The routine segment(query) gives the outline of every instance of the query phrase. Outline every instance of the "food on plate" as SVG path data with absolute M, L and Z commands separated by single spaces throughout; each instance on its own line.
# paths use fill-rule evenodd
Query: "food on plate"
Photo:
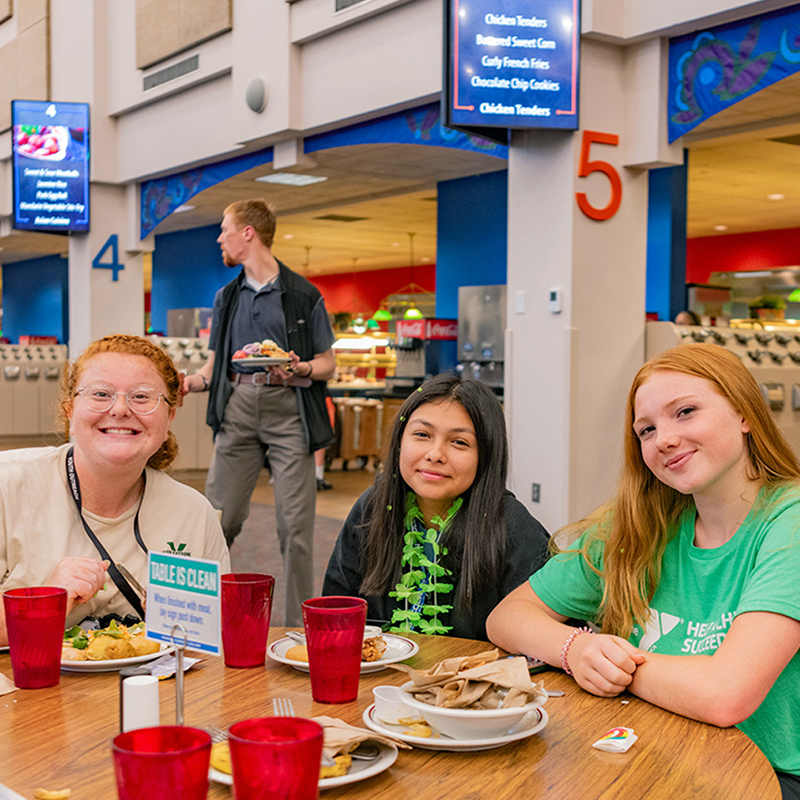
M 431 727 L 422 721 L 418 720 L 400 720 L 398 724 L 408 725 L 405 731 L 406 734 L 422 738 L 430 738 L 433 732 Z
M 238 350 L 233 354 L 232 359 L 235 360 L 258 357 L 263 357 L 278 358 L 290 360 L 290 355 L 276 344 L 272 339 L 265 339 L 260 342 L 246 344 L 242 349 Z
M 71 796 L 71 789 L 55 790 L 48 790 L 41 788 L 34 789 L 34 800 L 68 800 Z
M 321 766 L 320 771 L 320 779 L 329 778 L 340 777 L 348 773 L 352 764 L 352 757 L 348 754 L 334 756 L 334 764 L 329 766 Z
M 386 640 L 381 636 L 374 636 L 369 638 L 365 638 L 363 642 L 362 661 L 367 662 L 373 662 L 378 660 L 383 657 L 387 647 Z
M 374 662 L 383 657 L 387 647 L 387 641 L 381 636 L 375 636 L 364 639 L 362 651 L 362 662 Z M 305 662 L 309 662 L 307 645 L 296 645 L 287 649 L 284 657 L 290 660 Z
M 210 760 L 210 766 L 222 773 L 230 775 L 232 772 L 232 768 L 229 744 L 227 740 L 212 744 Z M 351 756 L 345 754 L 334 757 L 335 764 L 332 766 L 320 766 L 320 779 L 338 777 L 345 775 L 349 772 L 352 762 Z M 358 743 L 353 746 L 356 747 Z
M 86 651 L 88 661 L 98 661 L 111 660 L 134 657 L 135 653 L 133 648 L 129 640 L 116 637 L 102 636 L 95 636 L 89 644 Z
M 287 659 L 305 662 L 309 661 L 307 645 L 296 645 L 286 650 L 285 656 Z
M 151 655 L 160 651 L 160 642 L 153 640 L 146 639 L 146 632 L 143 627 L 140 632 L 131 637 L 130 643 L 133 648 L 135 656 Z
M 141 622 L 129 627 L 114 621 L 105 629 L 84 631 L 79 625 L 65 631 L 62 652 L 62 661 L 96 661 L 115 660 L 153 654 L 161 651 L 159 642 L 146 639 L 145 623 Z
M 210 766 L 226 774 L 232 774 L 232 770 L 229 745 L 227 741 L 217 742 L 212 744 L 210 758 Z

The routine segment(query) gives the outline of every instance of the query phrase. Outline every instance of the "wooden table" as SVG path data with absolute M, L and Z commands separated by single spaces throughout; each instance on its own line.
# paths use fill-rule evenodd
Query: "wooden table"
M 423 750 L 402 751 L 391 769 L 368 780 L 325 791 L 323 800 L 341 797 L 375 800 L 453 800 L 464 798 L 578 800 L 660 798 L 780 799 L 779 785 L 767 760 L 750 739 L 736 729 L 720 729 L 673 715 L 633 697 L 603 699 L 587 694 L 558 670 L 541 674 L 547 688 L 565 690 L 565 697 L 547 699 L 549 723 L 539 734 L 501 748 L 480 752 L 452 753 Z M 0 782 L 31 799 L 35 788 L 72 788 L 72 800 L 112 800 L 116 797 L 110 743 L 118 728 L 118 677 L 116 673 L 88 674 L 63 673 L 58 687 L 18 691 L 0 697 Z M 406 678 L 392 669 L 362 677 L 358 702 L 337 706 L 315 704 L 311 699 L 308 675 L 269 661 L 264 669 L 237 670 L 225 668 L 221 658 L 208 657 L 185 676 L 185 723 L 200 727 L 213 724 L 224 728 L 243 718 L 272 715 L 272 697 L 291 697 L 300 716 L 332 715 L 362 727 L 361 714 L 372 701 L 371 689 L 378 684 L 401 684 Z M 473 654 L 487 648 L 485 643 L 451 638 L 417 636 L 421 651 L 409 662 L 423 669 L 448 656 Z M 614 726 L 632 727 L 640 738 L 626 754 L 611 754 L 591 748 L 592 743 Z M 161 683 L 161 723 L 175 723 L 175 680 Z M 230 800 L 232 793 L 228 786 L 211 783 L 208 797 Z M 0 671 L 11 676 L 10 658 L 0 654 Z M 284 629 L 272 629 L 271 640 L 278 638 Z

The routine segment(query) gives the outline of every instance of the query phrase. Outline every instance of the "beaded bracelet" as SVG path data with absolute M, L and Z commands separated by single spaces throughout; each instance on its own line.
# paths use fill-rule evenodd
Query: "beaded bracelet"
M 573 676 L 573 671 L 569 668 L 567 658 L 569 650 L 575 638 L 582 634 L 588 633 L 590 634 L 594 632 L 588 627 L 573 629 L 562 646 L 560 658 L 561 667 L 568 676 Z

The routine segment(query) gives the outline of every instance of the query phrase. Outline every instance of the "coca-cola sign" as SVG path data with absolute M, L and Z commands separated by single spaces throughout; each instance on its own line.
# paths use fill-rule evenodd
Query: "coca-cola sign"
M 399 337 L 423 339 L 428 340 L 457 340 L 457 320 L 449 319 L 419 319 L 417 320 L 399 320 L 396 324 L 396 332 Z

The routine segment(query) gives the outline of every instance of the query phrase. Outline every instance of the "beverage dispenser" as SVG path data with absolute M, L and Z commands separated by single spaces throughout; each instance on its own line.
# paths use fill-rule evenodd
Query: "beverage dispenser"
M 501 392 L 504 385 L 504 342 L 506 323 L 506 285 L 490 285 L 485 286 L 463 286 L 459 288 L 458 337 L 458 353 L 459 368 L 468 376 L 486 383 Z
M 457 321 L 450 319 L 406 319 L 397 321 L 395 346 L 396 362 L 394 376 L 386 378 L 387 392 L 405 396 L 428 378 L 456 367 Z

